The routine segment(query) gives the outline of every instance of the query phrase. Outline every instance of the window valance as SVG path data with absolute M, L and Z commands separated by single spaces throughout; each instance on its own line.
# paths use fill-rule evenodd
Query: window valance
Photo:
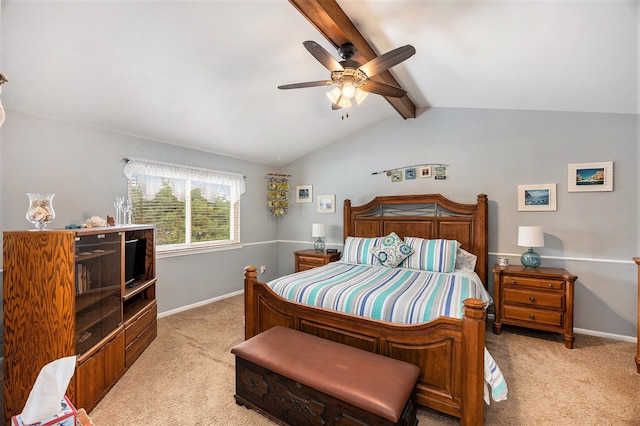
M 212 202 L 219 195 L 218 184 L 229 188 L 229 196 L 232 203 L 239 201 L 241 196 L 245 191 L 245 183 L 243 174 L 226 172 L 143 159 L 135 158 L 127 158 L 124 173 L 129 180 L 137 180 L 145 186 L 144 195 L 145 199 L 153 199 L 163 186 L 168 185 L 172 187 L 174 196 L 184 202 L 185 196 L 185 186 L 179 182 L 189 181 L 201 188 L 203 197 Z

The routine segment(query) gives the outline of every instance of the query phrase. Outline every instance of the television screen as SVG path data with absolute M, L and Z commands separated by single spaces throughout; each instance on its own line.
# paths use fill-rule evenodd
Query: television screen
M 125 240 L 125 285 L 129 286 L 133 284 L 135 280 L 145 275 L 146 247 L 146 239 Z

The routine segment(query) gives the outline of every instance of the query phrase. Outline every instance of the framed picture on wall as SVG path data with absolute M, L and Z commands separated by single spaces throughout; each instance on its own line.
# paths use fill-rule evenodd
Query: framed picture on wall
M 317 200 L 317 213 L 335 213 L 335 195 L 318 195 Z
M 428 178 L 432 177 L 432 170 L 431 166 L 424 166 L 419 169 L 420 172 L 419 173 L 420 178 Z
M 409 168 L 405 169 L 405 179 L 408 180 L 415 179 L 416 177 L 416 169 L 414 168 Z
M 605 191 L 613 191 L 613 161 L 607 162 L 585 163 L 568 164 L 568 192 L 582 192 Z
M 311 203 L 313 199 L 312 192 L 312 185 L 304 185 L 300 186 L 296 186 L 296 202 L 299 203 Z
M 518 211 L 557 211 L 556 190 L 556 183 L 550 184 L 518 185 Z

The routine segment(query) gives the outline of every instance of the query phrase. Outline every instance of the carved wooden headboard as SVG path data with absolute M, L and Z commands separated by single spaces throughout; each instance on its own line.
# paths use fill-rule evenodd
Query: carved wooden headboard
M 369 237 L 384 236 L 394 232 L 401 238 L 408 236 L 430 239 L 447 239 L 460 241 L 462 248 L 478 256 L 476 267 L 476 272 L 483 281 L 486 288 L 488 284 L 488 209 L 487 196 L 483 194 L 477 195 L 477 204 L 463 204 L 452 201 L 439 194 L 421 194 L 417 195 L 380 196 L 361 206 L 352 207 L 350 199 L 344 200 L 344 237 Z

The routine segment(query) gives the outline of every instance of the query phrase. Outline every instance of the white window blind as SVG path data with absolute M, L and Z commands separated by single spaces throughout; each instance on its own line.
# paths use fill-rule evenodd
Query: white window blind
M 129 181 L 128 192 L 133 204 L 133 223 L 156 224 L 156 240 L 159 251 L 175 249 L 240 244 L 240 196 L 245 190 L 244 178 L 241 174 L 231 173 L 134 158 L 129 158 L 123 170 Z

